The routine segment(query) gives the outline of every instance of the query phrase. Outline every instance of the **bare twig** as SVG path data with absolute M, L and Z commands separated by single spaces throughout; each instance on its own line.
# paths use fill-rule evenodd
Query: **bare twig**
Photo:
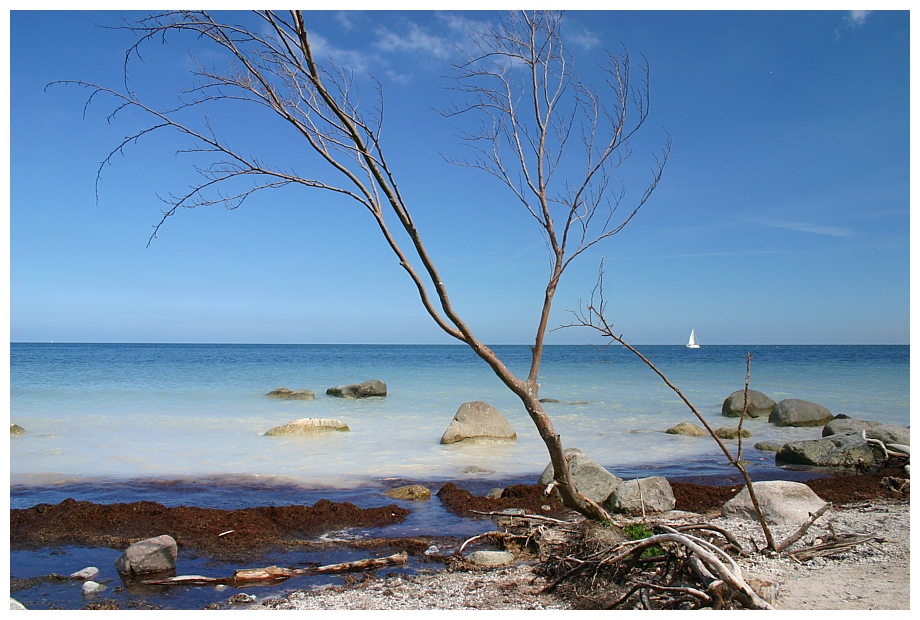
M 782 552 L 803 537 L 812 524 L 826 512 L 831 508 L 832 504 L 828 502 L 814 513 L 810 513 L 808 519 L 792 534 L 786 539 L 777 545 L 775 552 Z

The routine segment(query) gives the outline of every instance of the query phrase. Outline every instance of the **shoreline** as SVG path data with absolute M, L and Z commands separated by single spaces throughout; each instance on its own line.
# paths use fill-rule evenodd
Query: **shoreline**
M 410 549 L 410 565 L 400 570 L 380 571 L 380 575 L 372 574 L 358 581 L 367 582 L 363 587 L 354 579 L 343 577 L 310 584 L 292 581 L 288 586 L 280 585 L 270 589 L 259 589 L 258 603 L 249 602 L 263 609 L 262 602 L 272 600 L 289 600 L 294 592 L 301 591 L 304 587 L 311 588 L 309 596 L 303 595 L 318 604 L 327 605 L 325 608 L 369 609 L 389 607 L 363 607 L 359 605 L 387 605 L 393 602 L 388 598 L 381 598 L 383 591 L 396 591 L 400 588 L 424 588 L 409 598 L 422 596 L 425 601 L 418 601 L 412 604 L 423 604 L 432 606 L 419 608 L 438 608 L 436 603 L 425 592 L 438 590 L 438 584 L 443 578 L 454 587 L 460 587 L 476 589 L 475 584 L 482 582 L 508 583 L 506 579 L 511 579 L 516 588 L 523 587 L 520 582 L 523 575 L 528 573 L 527 563 L 514 568 L 503 568 L 488 572 L 488 578 L 480 569 L 470 572 L 456 571 L 452 568 L 448 557 L 452 550 L 456 550 L 462 540 L 470 536 L 469 530 L 458 536 L 437 536 L 427 533 L 414 536 L 397 536 L 381 534 L 385 530 L 365 530 L 363 534 L 359 532 L 352 536 L 344 532 L 320 533 L 316 532 L 305 541 L 288 548 L 286 552 L 268 552 L 261 555 L 245 557 L 236 557 L 239 561 L 252 560 L 243 564 L 249 566 L 274 564 L 283 565 L 314 561 L 310 557 L 326 557 L 328 561 L 338 562 L 344 553 L 348 559 L 356 559 L 355 555 L 385 555 L 399 549 Z M 843 505 L 848 506 L 855 506 L 856 513 L 881 515 L 886 503 L 896 505 L 900 496 L 892 492 L 887 494 L 871 488 L 864 476 L 863 479 L 850 477 L 850 484 L 846 484 L 847 478 L 831 478 L 814 479 L 811 484 L 822 489 L 817 493 L 826 499 L 837 502 L 844 498 L 850 498 Z M 694 506 L 699 510 L 699 514 L 714 515 L 715 508 L 736 492 L 738 487 L 704 487 L 690 483 L 680 483 L 675 481 L 674 486 L 679 508 L 691 507 L 688 503 L 688 497 L 695 497 L 704 503 Z M 228 561 L 220 562 L 194 551 L 180 547 L 180 563 L 179 574 L 197 573 L 206 574 L 209 569 L 212 575 L 216 571 L 226 573 L 233 563 Z M 186 593 L 186 601 L 173 608 L 190 609 L 199 609 L 207 605 L 224 605 L 234 591 L 222 593 L 195 591 Z M 62 539 L 57 544 L 37 546 L 32 552 L 11 548 L 16 558 L 25 558 L 31 554 L 36 555 L 54 556 L 54 549 L 73 550 L 74 543 L 79 546 L 81 542 L 71 539 Z M 114 596 L 113 600 L 120 601 L 122 605 L 129 605 L 138 598 L 137 589 L 129 584 L 118 586 L 113 585 L 112 592 L 96 598 L 100 600 Z M 475 524 L 477 533 L 496 528 L 494 522 L 485 518 L 470 519 L 471 514 L 464 516 L 451 515 L 459 523 Z M 121 538 L 120 545 L 114 529 L 109 529 L 110 524 L 101 523 L 100 536 L 108 536 L 109 545 L 124 546 L 130 536 Z M 428 502 L 420 503 L 397 501 L 386 498 L 386 502 L 408 506 L 409 512 L 422 506 L 434 506 L 433 502 L 441 502 L 434 498 Z M 158 605 L 157 601 L 164 601 L 162 595 L 150 594 L 151 587 L 147 587 L 143 599 Z M 443 553 L 449 555 L 429 557 L 424 552 L 433 545 L 441 547 Z M 358 602 L 365 596 L 373 593 L 382 580 L 384 585 L 382 590 L 363 603 Z M 93 601 L 79 600 L 68 603 L 70 608 L 78 608 Z M 494 505 L 496 509 L 516 505 L 515 502 L 502 500 Z M 186 516 L 198 527 L 202 517 L 189 512 Z M 215 535 L 228 525 L 216 520 L 213 525 Z M 902 499 L 899 503 L 907 514 L 909 527 L 909 502 Z M 348 603 L 336 598 L 343 592 L 353 592 L 345 597 L 352 602 Z M 15 575 L 18 563 L 11 558 L 11 573 Z M 90 505 L 82 508 L 99 510 L 103 509 L 102 505 Z M 56 569 L 47 571 L 65 575 L 68 569 Z M 496 500 L 487 500 L 480 494 L 476 501 L 494 502 Z M 248 546 L 255 541 L 244 539 L 239 543 Z M 107 551 L 108 555 L 119 554 L 109 549 L 99 549 L 99 551 Z M 168 509 L 164 512 L 182 512 L 180 508 Z M 269 513 L 280 514 L 277 508 L 269 508 Z M 253 513 L 251 509 L 230 512 L 243 513 Z M 283 608 L 288 603 L 270 603 L 268 607 L 277 604 Z M 68 553 L 54 561 L 64 562 Z M 483 506 L 470 504 L 473 510 L 482 508 Z M 81 558 L 79 551 L 68 552 Z M 317 587 L 327 594 L 316 594 Z M 150 531 L 149 535 L 158 535 L 164 533 Z M 875 476 L 876 486 L 882 472 Z M 340 518 L 336 520 L 338 525 L 345 525 Z M 363 588 L 368 591 L 363 594 L 357 594 Z M 528 599 L 534 605 L 539 599 Z M 847 511 L 850 508 L 843 508 L 834 512 Z M 96 517 L 100 522 L 105 520 L 100 515 Z M 530 510 L 539 509 L 535 506 L 529 505 Z M 23 512 L 11 510 L 11 520 L 15 512 Z M 84 566 L 76 566 L 73 570 L 79 570 Z M 11 544 L 14 531 L 11 527 Z M 909 564 L 909 542 L 907 556 Z M 121 593 L 115 592 L 121 586 Z M 548 608 L 546 604 L 540 603 L 544 608 Z M 501 603 L 492 601 L 496 606 Z M 546 514 L 558 514 L 554 511 Z M 243 565 L 236 564 L 237 569 Z M 867 494 L 867 489 L 873 492 Z M 385 584 L 393 581 L 389 586 Z M 835 497 L 832 492 L 838 493 Z M 755 530 L 752 535 L 757 535 Z M 146 537 L 141 535 L 136 538 Z

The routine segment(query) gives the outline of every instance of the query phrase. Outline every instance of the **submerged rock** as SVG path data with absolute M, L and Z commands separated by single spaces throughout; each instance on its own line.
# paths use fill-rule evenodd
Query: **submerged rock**
M 689 436 L 704 436 L 708 434 L 704 429 L 694 424 L 686 422 L 682 422 L 666 430 L 665 433 L 670 434 Z
M 871 465 L 875 463 L 875 455 L 867 442 L 858 433 L 850 433 L 830 436 L 815 440 L 809 440 L 787 443 L 776 453 L 776 464 L 799 464 L 834 467 L 853 467 Z
M 799 526 L 809 518 L 809 514 L 815 512 L 824 506 L 826 502 L 815 494 L 808 486 L 802 483 L 786 481 L 762 481 L 753 483 L 754 490 L 765 519 L 769 524 L 785 527 Z M 723 505 L 722 516 L 727 517 L 739 516 L 755 520 L 757 519 L 748 489 L 745 485 L 738 494 Z
M 175 569 L 177 556 L 177 543 L 170 535 L 162 535 L 157 537 L 144 540 L 130 545 L 114 563 L 119 573 L 124 574 L 138 574 L 168 571 Z
M 21 435 L 26 433 L 26 430 L 22 427 L 16 424 L 10 423 L 10 435 Z
M 312 435 L 325 433 L 333 431 L 340 431 L 344 432 L 350 430 L 346 424 L 337 419 L 315 418 L 300 418 L 292 421 L 284 425 L 273 428 L 265 433 L 266 436 Z
M 390 498 L 397 499 L 420 501 L 426 501 L 430 500 L 431 494 L 430 490 L 426 487 L 421 485 L 408 485 L 384 491 L 384 494 Z
M 578 491 L 597 503 L 603 504 L 623 481 L 599 465 L 578 448 L 566 448 L 564 453 L 568 459 L 570 472 Z M 551 461 L 543 471 L 538 481 L 539 485 L 547 485 L 553 481 L 555 472 Z
M 739 433 L 737 427 L 720 427 L 714 431 L 717 437 L 724 439 L 736 439 Z M 752 435 L 750 431 L 742 428 L 741 433 L 741 438 L 750 438 Z
M 304 389 L 294 390 L 284 387 L 278 388 L 266 394 L 266 396 L 283 400 L 306 400 L 310 401 L 315 400 L 315 394 L 310 390 Z
M 753 390 L 748 390 L 748 395 L 747 412 L 745 417 L 750 418 L 764 418 L 769 416 L 776 405 L 774 401 L 761 392 Z M 742 413 L 744 405 L 744 390 L 738 390 L 725 399 L 722 406 L 722 415 L 726 417 L 740 417 Z
M 386 397 L 387 393 L 387 387 L 385 383 L 379 380 L 370 380 L 359 384 L 352 384 L 340 386 L 334 386 L 327 389 L 325 394 L 337 397 L 348 398 Z
M 769 422 L 779 426 L 805 427 L 812 426 L 823 426 L 833 419 L 834 415 L 826 408 L 821 405 L 798 399 L 784 399 L 775 406 L 769 417 Z
M 622 481 L 608 499 L 608 507 L 615 512 L 641 514 L 644 506 L 645 511 L 658 512 L 666 512 L 672 510 L 676 504 L 672 489 L 665 477 L 655 476 L 642 479 Z
M 484 401 L 478 401 L 462 404 L 441 439 L 440 444 L 451 444 L 460 442 L 477 443 L 509 443 L 516 442 L 516 433 L 501 413 L 495 408 Z

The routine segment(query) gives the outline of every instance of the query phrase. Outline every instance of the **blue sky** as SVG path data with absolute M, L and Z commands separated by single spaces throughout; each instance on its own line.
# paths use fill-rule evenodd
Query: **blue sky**
M 634 150 L 626 184 L 638 192 L 656 151 L 670 134 L 674 146 L 661 183 L 650 201 L 624 231 L 572 264 L 557 294 L 551 326 L 568 322 L 567 312 L 590 294 L 604 255 L 609 317 L 628 341 L 641 344 L 683 344 L 694 327 L 702 344 L 908 343 L 910 320 L 909 13 L 895 12 L 798 11 L 782 12 L 572 11 L 564 16 L 564 35 L 575 59 L 575 71 L 594 81 L 604 48 L 647 57 L 651 72 L 651 112 Z M 84 111 L 87 92 L 75 86 L 44 87 L 54 80 L 83 80 L 121 88 L 124 52 L 134 42 L 131 33 L 103 28 L 139 17 L 135 12 L 13 12 L 10 19 L 10 336 L 12 341 L 332 343 L 450 343 L 423 311 L 413 287 L 365 212 L 321 193 L 288 189 L 259 193 L 234 212 L 218 206 L 183 211 L 169 221 L 149 248 L 145 246 L 164 205 L 156 196 L 180 191 L 193 180 L 189 157 L 175 154 L 187 143 L 166 132 L 140 141 L 104 169 L 96 201 L 95 172 L 109 151 L 145 121 L 133 111 L 106 122 L 113 103 L 100 98 Z M 465 155 L 454 134 L 469 124 L 437 114 L 452 98 L 449 62 L 468 22 L 496 22 L 502 15 L 482 12 L 325 12 L 306 15 L 319 53 L 353 69 L 366 99 L 373 97 L 368 72 L 379 78 L 385 97 L 384 147 L 400 187 L 457 307 L 479 338 L 491 343 L 530 343 L 536 327 L 549 264 L 539 230 L 506 189 L 483 173 L 447 164 L 443 157 Z M 132 64 L 130 87 L 144 99 L 169 104 L 187 77 L 189 51 L 206 58 L 208 51 L 196 40 L 176 37 L 142 48 L 144 62 Z M 271 119 L 246 109 L 217 113 L 228 137 L 283 166 L 298 166 L 301 146 Z M 549 343 L 597 342 L 586 330 L 554 331 Z

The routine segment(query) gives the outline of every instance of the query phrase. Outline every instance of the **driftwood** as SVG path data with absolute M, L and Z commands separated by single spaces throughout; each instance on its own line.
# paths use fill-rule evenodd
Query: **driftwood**
M 768 603 L 760 598 L 744 580 L 740 567 L 728 553 L 713 543 L 664 525 L 657 526 L 664 532 L 641 540 L 625 542 L 582 559 L 566 556 L 561 564 L 576 564 L 546 586 L 541 592 L 551 591 L 564 581 L 581 573 L 594 570 L 595 578 L 602 569 L 613 571 L 617 581 L 624 579 L 635 566 L 641 563 L 665 561 L 665 566 L 669 565 L 667 558 L 686 558 L 687 566 L 702 583 L 703 589 L 687 586 L 675 587 L 670 583 L 651 583 L 646 580 L 634 584 L 626 595 L 607 607 L 612 608 L 620 606 L 633 594 L 638 593 L 642 604 L 645 608 L 650 609 L 649 590 L 665 594 L 671 597 L 670 603 L 679 603 L 679 598 L 687 596 L 704 605 L 715 603 L 720 607 L 735 600 L 748 609 L 773 609 Z M 668 544 L 672 549 L 667 555 L 657 558 L 647 558 L 648 562 L 638 562 L 644 549 Z
M 542 521 L 552 523 L 567 525 L 575 524 L 575 521 L 569 521 L 557 519 L 540 515 L 524 514 L 515 514 L 498 511 L 483 512 L 485 511 L 468 510 L 471 513 L 488 516 L 497 516 L 511 518 L 517 518 L 521 519 Z
M 177 576 L 165 579 L 143 581 L 143 585 L 162 585 L 166 586 L 177 585 L 193 586 L 222 584 L 227 585 L 249 585 L 259 583 L 283 581 L 292 577 L 321 574 L 337 573 L 372 569 L 390 565 L 399 565 L 408 563 L 408 556 L 406 552 L 402 552 L 381 558 L 372 558 L 305 569 L 292 569 L 275 566 L 249 569 L 241 569 L 234 571 L 234 576 L 224 577 L 208 577 L 197 575 L 189 575 Z
M 790 552 L 786 555 L 798 561 L 806 561 L 818 557 L 831 555 L 869 541 L 880 540 L 877 536 L 863 535 L 840 535 L 837 540 L 807 548 Z
M 673 526 L 673 529 L 679 532 L 684 532 L 697 530 L 702 531 L 710 531 L 718 533 L 727 541 L 729 546 L 733 548 L 743 557 L 748 557 L 749 553 L 745 552 L 741 544 L 730 531 L 720 527 L 709 524 L 687 524 Z
M 814 513 L 810 513 L 808 520 L 804 523 L 792 534 L 785 540 L 777 546 L 776 551 L 781 552 L 789 547 L 800 539 L 807 531 L 815 521 L 831 508 L 832 504 L 828 502 L 820 509 Z

